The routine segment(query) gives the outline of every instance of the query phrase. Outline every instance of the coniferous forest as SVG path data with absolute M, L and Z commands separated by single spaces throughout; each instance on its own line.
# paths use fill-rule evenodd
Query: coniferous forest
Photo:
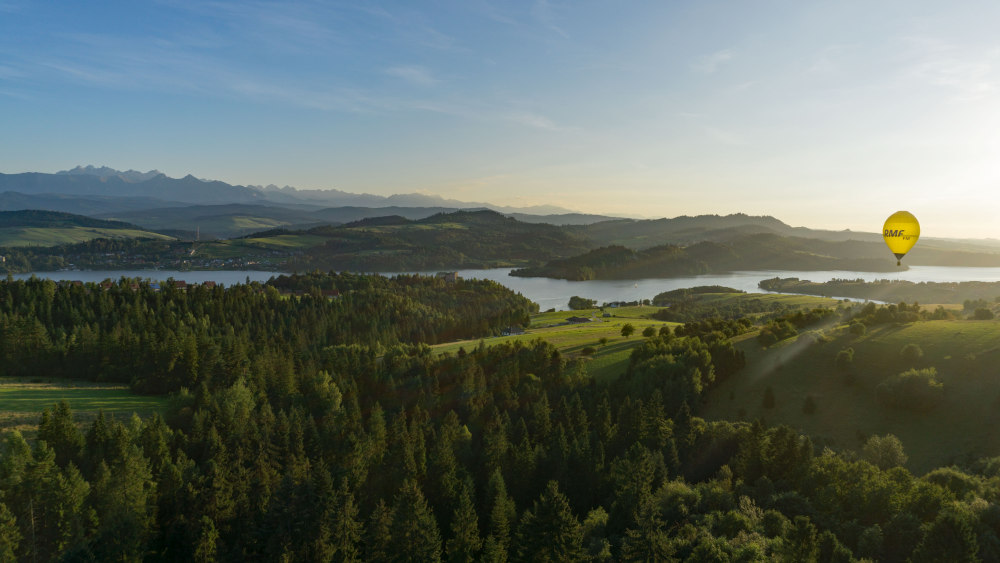
M 170 395 L 170 406 L 162 416 L 122 419 L 101 415 L 81 430 L 66 403 L 54 405 L 41 415 L 36 440 L 11 431 L 0 446 L 0 561 L 559 561 L 971 561 L 1000 559 L 1000 459 L 984 460 L 966 470 L 945 468 L 918 478 L 890 458 L 893 443 L 870 442 L 886 452 L 884 464 L 819 447 L 790 428 L 757 422 L 706 421 L 698 415 L 705 392 L 727 378 L 740 377 L 746 360 L 729 339 L 738 330 L 662 330 L 634 348 L 626 374 L 601 384 L 588 377 L 586 366 L 543 341 L 474 347 L 436 356 L 427 345 L 462 338 L 486 337 L 527 321 L 534 304 L 493 282 L 315 273 L 229 287 L 179 287 L 127 280 L 105 285 L 62 285 L 40 280 L 0 282 L 1 375 L 51 374 L 69 378 L 127 383 L 137 393 Z

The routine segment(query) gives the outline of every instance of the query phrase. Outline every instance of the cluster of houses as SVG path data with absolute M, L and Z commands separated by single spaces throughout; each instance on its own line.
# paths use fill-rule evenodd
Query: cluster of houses
M 445 283 L 450 284 L 454 284 L 460 279 L 461 279 L 457 272 L 439 272 L 435 275 L 438 279 L 442 279 Z

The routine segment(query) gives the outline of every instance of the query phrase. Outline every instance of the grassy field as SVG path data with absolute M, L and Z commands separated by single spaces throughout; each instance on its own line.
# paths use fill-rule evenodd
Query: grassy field
M 528 342 L 539 338 L 554 344 L 565 356 L 584 359 L 587 363 L 588 373 L 598 381 L 607 381 L 622 375 L 627 367 L 631 350 L 643 340 L 641 333 L 647 327 L 652 326 L 657 330 L 664 325 L 675 326 L 680 323 L 666 322 L 652 319 L 651 315 L 662 308 L 651 306 L 627 307 L 583 310 L 579 311 L 559 311 L 536 314 L 532 316 L 530 325 L 525 334 L 490 338 L 484 341 L 487 345 L 518 340 Z M 798 295 L 728 293 L 724 294 L 704 294 L 703 300 L 716 306 L 733 304 L 741 300 L 754 299 L 763 299 L 770 303 L 783 305 L 788 308 L 805 307 L 835 306 L 839 301 L 826 298 Z M 478 345 L 479 339 L 435 345 L 437 353 L 455 352 L 461 347 L 468 349 Z M 621 337 L 621 328 L 626 323 L 631 323 L 637 329 L 630 338 Z M 568 325 L 566 319 L 574 316 L 594 319 L 590 322 Z M 588 346 L 596 349 L 595 353 L 589 356 L 581 355 L 582 350 Z M 598 341 L 605 336 L 609 341 L 603 347 Z
M 925 321 L 908 324 L 877 327 L 860 337 L 849 334 L 843 327 L 828 330 L 833 340 L 822 344 L 791 339 L 763 350 L 750 335 L 737 344 L 747 353 L 747 368 L 709 393 L 702 413 L 707 419 L 728 420 L 762 418 L 773 424 L 785 423 L 812 436 L 816 441 L 836 448 L 859 449 L 867 435 L 892 433 L 901 440 L 910 459 L 907 467 L 918 473 L 949 463 L 962 463 L 981 457 L 1000 455 L 1000 434 L 994 430 L 1000 419 L 1000 321 Z M 910 343 L 918 345 L 925 355 L 912 367 L 935 367 L 945 387 L 946 400 L 931 411 L 922 413 L 884 407 L 876 399 L 876 386 L 886 378 L 910 368 L 899 355 L 902 348 Z M 849 386 L 846 372 L 834 366 L 835 354 L 847 347 L 854 348 L 854 381 Z M 772 387 L 777 403 L 773 409 L 763 409 L 762 402 L 766 387 Z M 815 414 L 805 414 L 802 407 L 807 396 L 813 396 L 818 408 Z
M 307 248 L 323 244 L 331 238 L 317 235 L 299 234 L 289 234 L 268 237 L 243 239 L 244 244 L 257 246 L 265 248 L 272 248 L 286 250 L 300 248 Z
M 488 345 L 519 340 L 529 342 L 538 339 L 546 340 L 558 348 L 565 356 L 581 358 L 587 362 L 588 373 L 597 380 L 602 381 L 618 377 L 625 371 L 632 348 L 643 342 L 642 331 L 650 325 L 657 329 L 665 325 L 673 326 L 677 324 L 655 320 L 648 317 L 658 307 L 629 307 L 616 309 L 605 309 L 612 317 L 602 317 L 600 310 L 570 311 L 543 313 L 532 316 L 531 324 L 524 334 L 490 338 L 483 341 Z M 433 348 L 439 353 L 455 352 L 461 347 L 468 349 L 478 346 L 479 340 L 469 340 L 438 345 Z M 621 328 L 626 323 L 631 323 L 636 330 L 632 337 L 626 338 L 621 336 Z M 574 316 L 595 319 L 589 322 L 568 325 L 566 319 Z M 580 351 L 589 346 L 596 350 L 593 355 L 583 356 Z M 609 341 L 603 347 L 598 341 L 605 336 Z
M 745 293 L 708 293 L 699 295 L 699 303 L 704 305 L 719 306 L 729 305 L 741 300 L 755 300 L 767 305 L 782 306 L 789 308 L 808 308 L 837 306 L 838 300 L 825 297 L 793 294 Z
M 100 409 L 116 417 L 129 417 L 133 412 L 141 416 L 147 416 L 165 409 L 167 398 L 161 397 L 133 395 L 126 386 L 93 383 L 52 378 L 0 378 L 0 432 L 17 429 L 27 434 L 32 432 L 40 419 L 41 412 L 62 400 L 68 401 L 78 423 L 85 424 L 93 420 Z
M 140 238 L 169 240 L 173 238 L 148 231 L 132 229 L 113 229 L 82 227 L 10 227 L 0 229 L 0 246 L 11 247 L 40 246 L 44 247 L 83 242 L 97 238 Z

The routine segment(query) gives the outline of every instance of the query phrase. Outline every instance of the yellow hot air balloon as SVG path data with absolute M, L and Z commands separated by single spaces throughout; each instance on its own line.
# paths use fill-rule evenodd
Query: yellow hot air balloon
M 890 250 L 897 258 L 897 265 L 901 265 L 901 259 L 916 243 L 920 234 L 920 226 L 915 216 L 906 211 L 897 211 L 886 220 L 883 227 L 883 237 Z

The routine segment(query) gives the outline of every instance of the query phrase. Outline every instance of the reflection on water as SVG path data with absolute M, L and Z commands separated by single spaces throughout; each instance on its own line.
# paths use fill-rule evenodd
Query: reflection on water
M 907 270 L 889 273 L 881 272 L 827 271 L 745 271 L 726 274 L 693 276 L 657 279 L 572 281 L 543 278 L 527 278 L 508 276 L 510 269 L 470 270 L 460 270 L 459 275 L 465 278 L 490 279 L 502 284 L 538 303 L 542 310 L 553 308 L 565 311 L 570 297 L 574 295 L 595 300 L 599 303 L 618 301 L 633 301 L 652 298 L 659 293 L 676 289 L 705 285 L 720 285 L 750 292 L 765 293 L 757 287 L 758 281 L 776 277 L 787 278 L 791 277 L 820 282 L 836 278 L 872 281 L 881 279 L 906 280 L 915 282 L 1000 281 L 1000 268 L 978 268 L 915 266 Z
M 1000 281 L 1000 268 L 913 266 L 907 270 L 891 273 L 879 272 L 827 271 L 749 271 L 726 274 L 657 279 L 572 281 L 543 278 L 525 278 L 509 276 L 510 268 L 479 270 L 460 270 L 459 275 L 464 278 L 490 279 L 510 288 L 539 304 L 542 310 L 553 308 L 559 310 L 566 309 L 569 298 L 574 295 L 595 300 L 599 303 L 617 301 L 633 301 L 652 298 L 659 293 L 675 289 L 704 285 L 720 285 L 751 292 L 763 292 L 756 286 L 760 280 L 778 277 L 787 278 L 792 277 L 819 282 L 836 278 L 873 280 L 884 279 L 923 282 Z M 87 282 L 98 282 L 108 279 L 116 280 L 124 276 L 160 280 L 170 278 L 195 283 L 210 281 L 225 285 L 244 283 L 248 280 L 263 282 L 282 273 L 261 271 L 193 271 L 134 270 L 130 271 L 76 271 L 42 272 L 33 275 L 56 280 L 79 280 Z M 17 274 L 14 279 L 25 279 L 34 274 Z

